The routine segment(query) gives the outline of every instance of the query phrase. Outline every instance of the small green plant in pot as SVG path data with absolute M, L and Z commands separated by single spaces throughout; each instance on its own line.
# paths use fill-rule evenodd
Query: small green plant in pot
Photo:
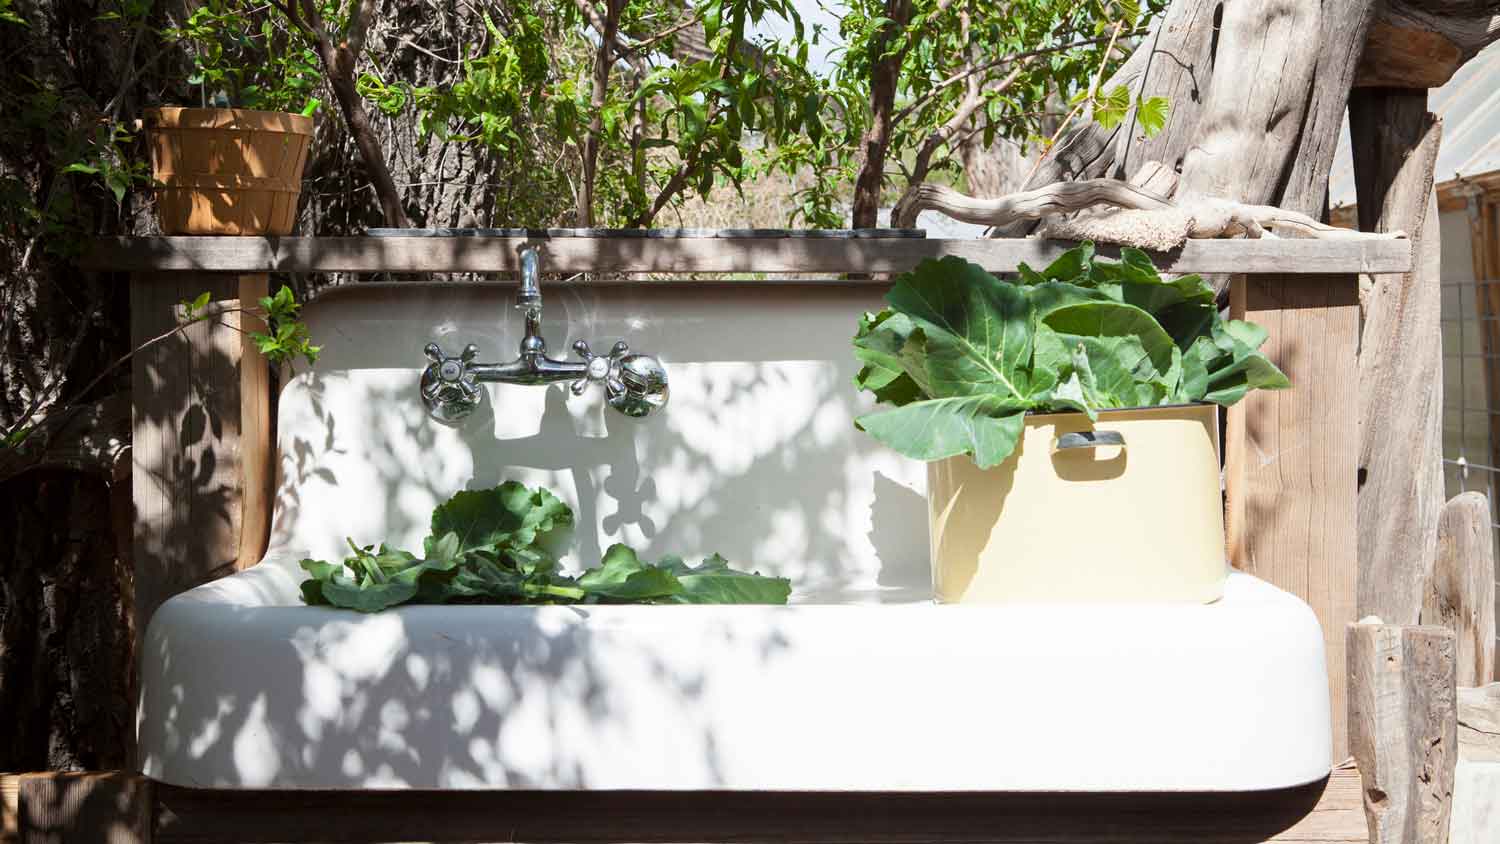
M 158 207 L 163 231 L 169 234 L 288 235 L 294 227 L 301 184 L 314 126 L 311 116 L 321 103 L 311 94 L 321 78 L 317 56 L 299 33 L 277 25 L 282 20 L 240 0 L 209 0 L 195 8 L 182 26 L 165 30 L 162 37 L 183 44 L 193 64 L 188 82 L 198 90 L 199 108 L 151 108 L 145 115 L 154 178 L 158 184 Z
M 1250 323 L 1224 319 L 1216 309 L 1213 290 L 1200 276 L 1163 277 L 1144 252 L 1124 248 L 1120 262 L 1098 260 L 1091 244 L 1082 244 L 1039 272 L 1023 264 L 1016 282 L 1003 281 L 958 257 L 925 262 L 897 279 L 887 296 L 888 308 L 863 317 L 853 344 L 861 364 L 855 383 L 887 407 L 857 418 L 857 426 L 901 454 L 928 462 L 934 575 L 940 601 L 1216 599 L 1224 578 L 1222 508 L 1219 494 L 1216 407 L 1239 401 L 1250 389 L 1289 387 L 1286 376 L 1259 351 L 1266 332 Z

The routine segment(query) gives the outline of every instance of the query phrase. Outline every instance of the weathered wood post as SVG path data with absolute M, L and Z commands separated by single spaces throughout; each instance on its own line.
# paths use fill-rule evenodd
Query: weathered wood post
M 1351 746 L 1363 780 L 1364 805 L 1373 844 L 1446 844 L 1457 754 L 1457 733 L 1454 634 L 1446 628 L 1357 623 L 1348 626 L 1351 729 Z

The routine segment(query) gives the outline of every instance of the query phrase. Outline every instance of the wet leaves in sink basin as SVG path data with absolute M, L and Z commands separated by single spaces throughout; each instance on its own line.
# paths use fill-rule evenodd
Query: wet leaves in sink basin
M 350 545 L 353 553 L 340 564 L 304 558 L 300 565 L 311 576 L 301 585 L 305 603 L 373 612 L 406 603 L 583 604 L 785 604 L 790 593 L 789 580 L 734 570 L 716 553 L 694 567 L 671 555 L 655 563 L 643 562 L 632 547 L 616 543 L 606 551 L 600 564 L 575 577 L 564 574 L 557 560 L 539 543 L 549 532 L 573 524 L 573 511 L 550 491 L 510 481 L 488 490 L 460 491 L 433 512 L 431 535 L 424 541 L 423 558 L 397 548 Z

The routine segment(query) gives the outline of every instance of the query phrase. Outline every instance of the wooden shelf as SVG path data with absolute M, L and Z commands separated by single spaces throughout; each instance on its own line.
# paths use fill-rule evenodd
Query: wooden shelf
M 243 273 L 292 272 L 503 272 L 516 270 L 518 248 L 530 242 L 543 244 L 545 271 L 559 273 L 596 272 L 625 273 L 791 273 L 900 272 L 913 268 L 921 259 L 960 256 L 996 272 L 1013 272 L 1021 262 L 1041 268 L 1074 244 L 1068 242 L 1028 239 L 806 238 L 779 236 L 715 237 L 545 237 L 437 236 L 429 237 L 162 237 L 97 239 L 80 263 L 86 269 L 139 272 L 164 271 Z M 1411 242 L 1397 239 L 1261 240 L 1193 240 L 1176 250 L 1155 256 L 1160 269 L 1174 273 L 1305 274 L 1406 272 L 1411 266 Z M 1100 246 L 1100 254 L 1116 255 L 1117 248 Z

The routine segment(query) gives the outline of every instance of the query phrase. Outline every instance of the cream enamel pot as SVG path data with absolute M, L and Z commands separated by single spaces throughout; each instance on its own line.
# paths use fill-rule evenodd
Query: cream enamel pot
M 1029 414 L 1017 450 L 1001 465 L 981 471 L 966 454 L 931 463 L 928 468 L 931 550 L 935 595 L 940 603 L 976 603 L 1068 601 L 1126 602 L 1133 601 L 1211 602 L 1221 597 L 1228 568 L 1224 551 L 1224 522 L 1219 478 L 1217 404 L 1198 404 L 1100 412 L 1097 423 L 1081 413 Z

